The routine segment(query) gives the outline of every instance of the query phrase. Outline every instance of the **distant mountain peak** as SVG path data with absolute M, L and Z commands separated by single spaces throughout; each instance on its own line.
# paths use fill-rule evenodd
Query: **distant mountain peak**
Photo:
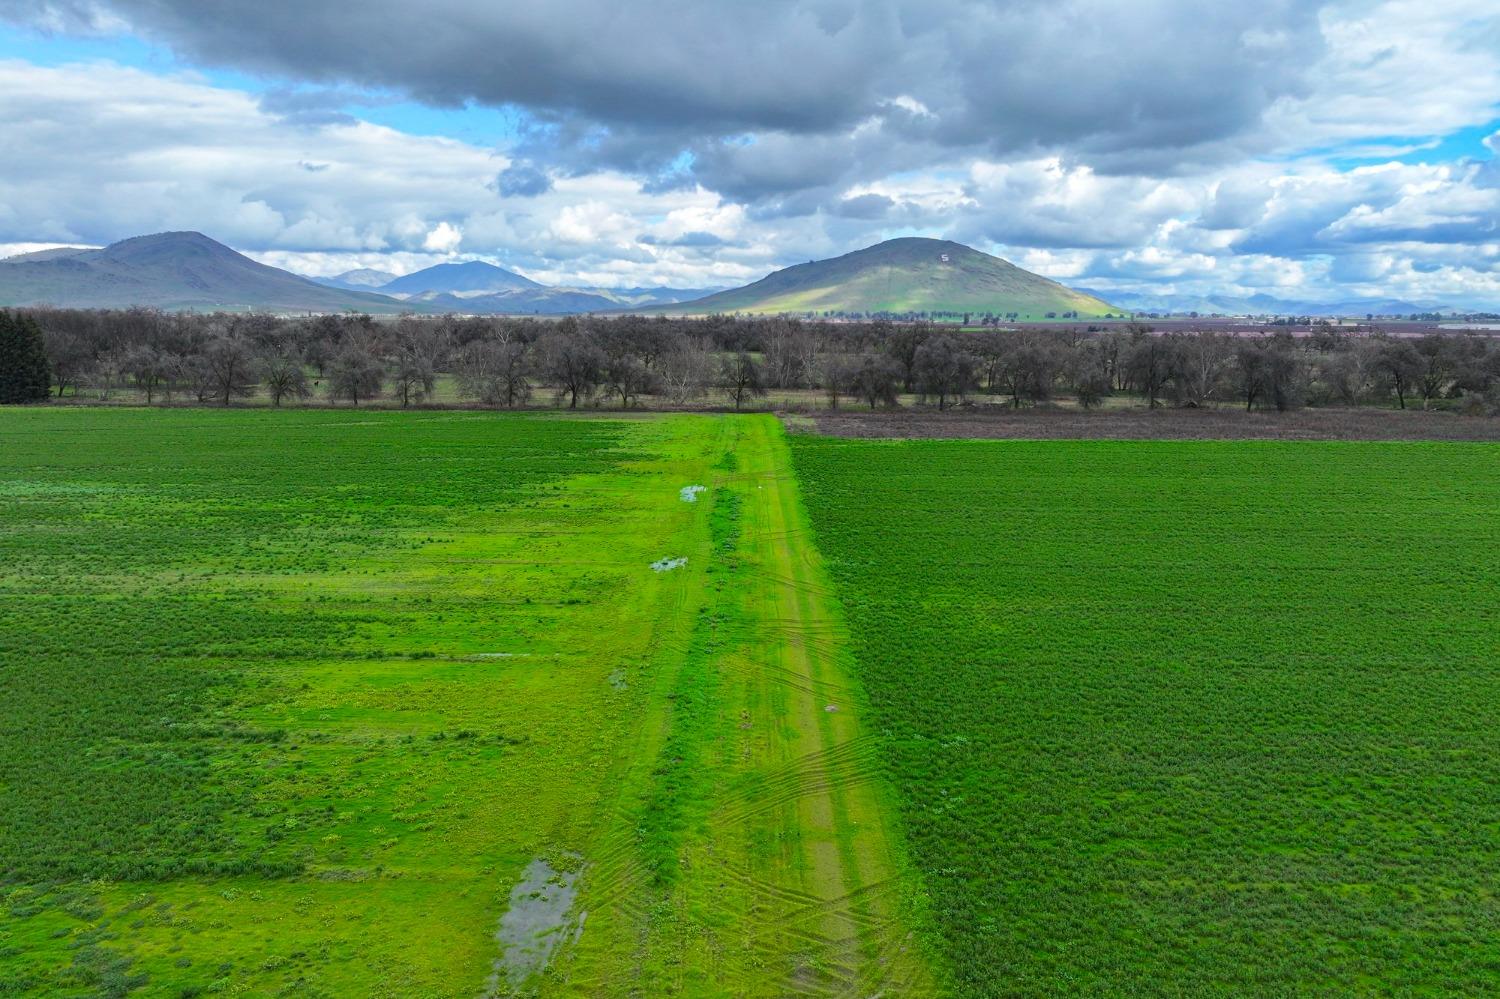
M 160 232 L 124 238 L 108 245 L 119 246 L 140 245 L 158 243 L 189 243 L 194 242 L 229 249 L 227 246 L 196 230 L 169 230 Z
M 170 309 L 312 311 L 341 311 L 352 308 L 375 312 L 396 312 L 401 305 L 386 296 L 330 288 L 253 260 L 197 231 L 174 231 L 127 238 L 97 250 L 12 262 L 0 269 L 0 304 L 45 304 L 79 308 L 153 306 Z
M 720 312 L 780 313 L 996 315 L 1030 319 L 1057 318 L 1072 312 L 1084 317 L 1100 316 L 1121 311 L 1100 299 L 1025 270 L 1012 263 L 954 241 L 922 237 L 897 237 L 833 258 L 791 266 L 744 287 L 709 296 L 668 310 L 687 313 Z
M 475 260 L 438 264 L 392 280 L 379 288 L 382 293 L 403 296 L 417 296 L 425 294 L 489 294 L 525 290 L 538 290 L 545 287 L 523 276 L 486 262 Z
M 331 287 L 343 288 L 348 290 L 373 291 L 397 278 L 398 274 L 372 268 L 357 268 L 329 277 L 311 277 L 315 282 Z
M 99 252 L 105 253 L 124 254 L 150 249 L 194 249 L 219 254 L 242 256 L 233 249 L 197 231 L 168 231 L 125 238 L 108 245 Z

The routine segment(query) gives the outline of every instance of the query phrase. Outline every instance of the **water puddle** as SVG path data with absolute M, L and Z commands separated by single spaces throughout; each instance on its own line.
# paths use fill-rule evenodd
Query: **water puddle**
M 503 983 L 513 990 L 519 989 L 533 976 L 544 970 L 562 943 L 575 940 L 582 931 L 587 912 L 581 912 L 573 919 L 571 913 L 577 894 L 577 881 L 582 869 L 558 870 L 541 857 L 532 861 L 511 893 L 507 909 L 501 920 L 495 937 L 502 951 L 490 980 L 490 995 L 498 994 Z
M 650 568 L 654 571 L 659 573 L 669 571 L 684 566 L 687 562 L 687 557 L 678 557 L 674 558 L 664 558 L 650 564 Z
M 707 487 L 700 485 L 690 485 L 682 488 L 679 494 L 682 501 L 690 503 L 696 502 L 698 493 L 705 491 Z

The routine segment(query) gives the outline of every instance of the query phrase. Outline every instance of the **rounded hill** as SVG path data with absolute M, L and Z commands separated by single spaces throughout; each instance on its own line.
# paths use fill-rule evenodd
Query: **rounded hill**
M 1102 300 L 1023 269 L 1007 261 L 956 242 L 927 238 L 895 238 L 839 257 L 792 266 L 773 273 L 752 284 L 687 303 L 673 310 L 698 314 L 718 312 L 900 314 L 923 313 L 986 313 L 1031 320 L 1073 313 L 1085 318 L 1121 312 Z

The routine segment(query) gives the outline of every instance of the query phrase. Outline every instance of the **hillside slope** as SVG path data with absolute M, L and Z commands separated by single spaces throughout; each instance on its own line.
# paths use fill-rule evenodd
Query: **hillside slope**
M 1002 259 L 950 241 L 921 238 L 897 238 L 835 258 L 801 264 L 775 272 L 757 282 L 665 310 L 671 312 L 695 314 L 740 312 L 759 313 L 811 312 L 874 313 L 971 313 L 1016 314 L 1023 319 L 1075 311 L 1086 318 L 1120 311 L 1097 298 L 1022 269 Z
M 168 309 L 310 311 L 333 312 L 351 309 L 381 313 L 400 312 L 402 304 L 387 296 L 327 287 L 283 270 L 260 264 L 198 232 L 169 232 L 127 239 L 96 250 L 0 263 L 0 305 L 50 305 L 81 308 L 152 306 Z
M 617 303 L 603 296 L 573 289 L 538 286 L 534 288 L 478 295 L 461 296 L 446 292 L 430 292 L 405 299 L 402 304 L 436 312 L 453 312 L 463 314 L 507 315 L 565 315 L 604 311 L 617 308 Z
M 399 275 L 391 272 L 370 268 L 360 268 L 329 277 L 309 276 L 315 283 L 347 290 L 376 291 L 383 285 L 397 279 Z
M 468 261 L 459 263 L 442 263 L 394 279 L 378 288 L 381 293 L 402 297 L 416 296 L 426 293 L 447 293 L 462 297 L 466 295 L 485 295 L 516 291 L 541 289 L 543 286 L 518 274 L 482 261 Z

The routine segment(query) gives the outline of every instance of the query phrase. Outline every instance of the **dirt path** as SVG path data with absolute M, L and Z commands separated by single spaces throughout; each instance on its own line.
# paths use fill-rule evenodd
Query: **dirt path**
M 911 883 L 888 819 L 893 815 L 823 567 L 811 544 L 781 425 L 771 417 L 731 418 L 733 468 L 721 470 L 699 504 L 731 504 L 736 511 L 733 549 L 708 573 L 697 556 L 685 567 L 683 584 L 703 596 L 681 605 L 698 619 L 695 633 L 679 641 L 683 664 L 663 687 L 668 722 L 650 741 L 657 749 L 653 780 L 669 780 L 673 796 L 646 793 L 644 809 L 628 812 L 599 845 L 579 903 L 590 909 L 580 946 L 559 964 L 556 992 L 568 995 L 923 996 L 935 993 L 933 974 L 911 931 Z M 680 839 L 665 870 L 642 851 L 643 830 L 661 828 L 660 810 L 671 806 Z
M 767 987 L 816 995 L 912 995 L 929 991 L 924 967 L 915 959 L 898 905 L 899 855 L 887 829 L 877 762 L 862 719 L 863 703 L 853 679 L 821 561 L 807 537 L 807 525 L 779 426 L 759 419 L 748 424 L 739 451 L 745 500 L 742 548 L 751 569 L 744 594 L 758 624 L 753 642 L 730 665 L 737 673 L 730 686 L 745 712 L 729 765 L 742 780 L 716 797 L 710 825 L 712 840 L 740 838 L 750 850 L 724 864 L 749 891 L 740 899 L 755 948 L 787 977 Z M 775 848 L 754 849 L 757 838 Z

